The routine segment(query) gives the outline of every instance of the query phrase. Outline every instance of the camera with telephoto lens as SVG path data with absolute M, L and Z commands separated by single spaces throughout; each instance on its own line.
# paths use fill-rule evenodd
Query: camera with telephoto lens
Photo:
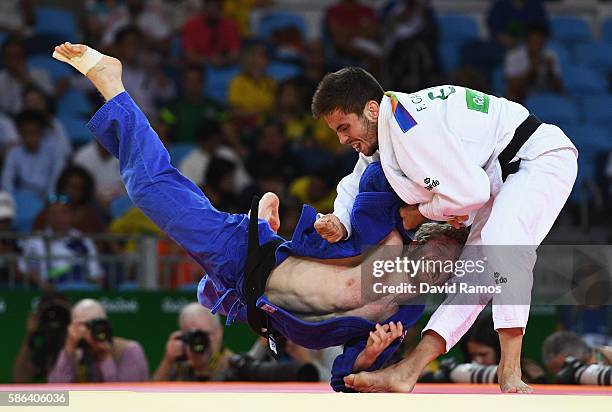
M 32 362 L 36 368 L 35 378 L 45 377 L 50 365 L 54 363 L 58 355 L 64 344 L 68 326 L 70 322 L 70 311 L 66 305 L 61 305 L 57 301 L 41 299 L 36 313 L 37 323 L 37 328 L 29 337 L 28 345 L 31 355 Z
M 555 376 L 555 382 L 560 384 L 581 385 L 612 386 L 612 366 L 600 364 L 591 364 L 587 365 L 573 357 L 567 357 L 560 371 Z
M 229 357 L 229 369 L 226 374 L 224 380 L 229 381 L 246 381 L 269 382 L 315 382 L 319 381 L 319 374 L 317 369 L 312 363 L 304 363 L 293 360 L 279 362 L 275 360 L 271 361 L 264 361 L 255 359 L 247 355 L 236 354 Z
M 193 330 L 184 332 L 177 338 L 184 342 L 194 353 L 201 354 L 207 351 L 211 345 L 209 336 L 207 332 L 200 330 Z
M 437 371 L 424 374 L 419 380 L 419 382 L 428 383 L 497 383 L 497 369 L 498 365 L 489 365 L 487 366 L 474 363 L 460 363 L 452 358 L 448 358 L 441 361 Z
M 90 332 L 93 339 L 98 342 L 102 342 L 106 341 L 111 342 L 113 337 L 112 327 L 108 320 L 104 318 L 96 318 L 85 322 L 86 327 Z

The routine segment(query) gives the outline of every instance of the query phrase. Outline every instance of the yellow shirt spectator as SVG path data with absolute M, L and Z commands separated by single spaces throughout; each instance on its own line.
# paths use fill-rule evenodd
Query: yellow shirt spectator
M 265 113 L 271 111 L 275 105 L 275 99 L 277 87 L 275 80 L 267 76 L 257 80 L 244 74 L 239 74 L 230 83 L 228 100 L 232 108 L 253 114 Z

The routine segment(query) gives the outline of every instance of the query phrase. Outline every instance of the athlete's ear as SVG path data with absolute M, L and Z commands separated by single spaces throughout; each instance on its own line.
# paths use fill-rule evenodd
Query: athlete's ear
M 376 122 L 378 118 L 379 112 L 379 107 L 380 109 L 379 103 L 374 100 L 370 100 L 365 104 L 363 115 L 370 121 Z

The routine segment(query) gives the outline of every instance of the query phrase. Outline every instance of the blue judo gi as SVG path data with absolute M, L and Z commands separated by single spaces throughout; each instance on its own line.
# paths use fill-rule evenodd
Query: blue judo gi
M 166 233 L 185 249 L 205 270 L 206 274 L 199 283 L 197 295 L 201 304 L 226 316 L 228 326 L 235 319 L 246 322 L 246 298 L 242 295 L 247 247 L 249 217 L 245 214 L 231 214 L 216 210 L 200 189 L 171 165 L 169 155 L 144 115 L 126 91 L 104 104 L 88 123 L 88 127 L 104 147 L 119 160 L 122 179 L 132 201 Z M 346 241 L 330 244 L 319 236 L 313 227 L 317 212 L 306 204 L 291 240 L 287 241 L 273 232 L 266 221 L 259 219 L 258 230 L 260 245 L 273 240 L 281 241 L 275 252 L 276 266 L 290 255 L 320 258 L 341 258 L 359 255 L 367 245 L 377 244 L 396 227 L 405 236 L 399 215 L 402 202 L 392 190 L 385 178 L 379 163 L 372 163 L 363 175 L 351 217 L 354 235 Z M 374 330 L 375 323 L 359 317 L 346 316 L 315 322 L 306 322 L 268 301 L 264 293 L 257 301 L 257 306 L 267 312 L 272 327 L 288 339 L 306 348 L 315 349 L 344 345 L 344 352 L 334 360 L 331 384 L 335 391 L 351 391 L 344 386 L 343 377 L 351 373 L 355 359 L 364 348 L 370 331 Z M 424 311 L 424 305 L 404 305 L 384 323 L 401 321 L 405 328 L 412 326 Z M 368 370 L 377 370 L 397 349 L 402 341 L 397 338 L 376 360 Z

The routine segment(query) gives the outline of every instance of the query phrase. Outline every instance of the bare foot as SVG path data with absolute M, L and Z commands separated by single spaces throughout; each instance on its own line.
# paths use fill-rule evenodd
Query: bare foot
M 504 393 L 532 393 L 533 389 L 521 380 L 521 370 L 505 369 L 499 366 L 498 371 L 498 379 L 501 391 Z
M 357 374 L 351 374 L 344 378 L 345 386 L 359 392 L 394 392 L 407 393 L 412 392 L 418 378 L 418 373 L 413 373 L 405 367 L 396 367 L 399 365 L 395 365 L 375 372 L 361 372 Z
M 96 65 L 85 74 L 107 101 L 111 99 L 125 90 L 121 80 L 122 68 L 121 62 L 117 59 L 109 56 L 103 55 Z M 80 44 L 72 44 L 67 42 L 54 48 L 56 52 L 68 59 L 79 58 L 83 56 L 87 50 L 87 46 Z
M 266 192 L 262 197 L 260 201 L 259 206 L 258 218 L 265 220 L 268 222 L 271 228 L 276 234 L 280 227 L 279 206 L 280 202 L 278 196 L 271 192 Z

